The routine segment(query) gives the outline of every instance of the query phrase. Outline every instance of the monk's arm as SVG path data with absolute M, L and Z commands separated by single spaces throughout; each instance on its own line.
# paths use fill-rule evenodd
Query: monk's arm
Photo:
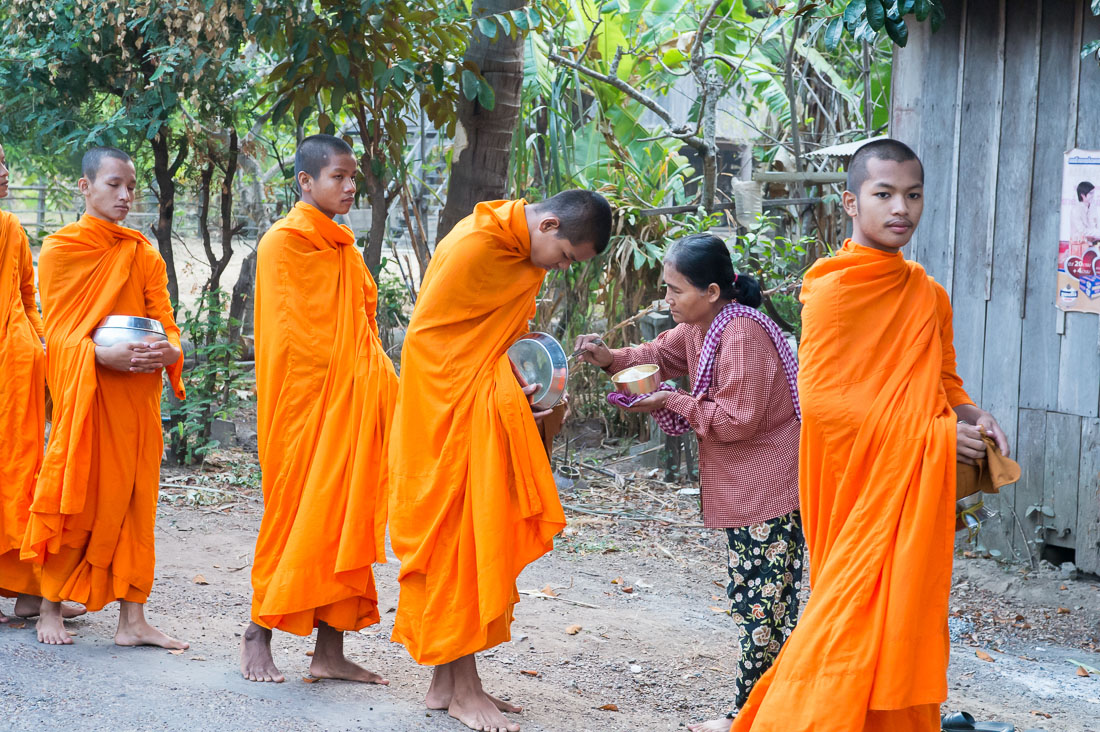
M 962 424 L 957 427 L 957 450 L 960 461 L 970 463 L 984 455 L 984 445 L 974 427 L 980 427 L 993 438 L 1001 452 L 1007 457 L 1010 453 L 1010 447 L 1005 433 L 992 414 L 975 405 L 963 387 L 963 381 L 957 372 L 957 361 L 953 341 L 953 316 L 946 290 L 937 284 L 938 308 L 941 320 L 942 357 L 941 378 L 949 403 Z
M 749 330 L 747 318 L 730 323 L 723 334 L 711 389 L 712 399 L 705 396 L 698 398 L 682 392 L 670 394 L 665 403 L 666 408 L 685 417 L 699 438 L 727 442 L 750 439 L 757 433 L 767 411 L 770 391 L 779 367 L 778 357 L 766 333 L 760 328 Z
M 37 306 L 32 255 L 24 235 L 22 247 L 21 268 L 21 291 L 22 301 L 26 314 L 39 338 L 45 342 L 45 329 Z
M 175 321 L 169 294 L 166 265 L 159 253 L 150 248 L 145 254 L 147 260 L 144 296 L 147 316 L 160 322 L 165 329 L 167 342 L 172 346 L 162 362 L 174 391 L 178 398 L 185 398 L 182 380 L 183 354 L 181 342 L 181 332 Z
M 633 366 L 645 364 L 658 364 L 662 379 L 677 379 L 687 374 L 686 340 L 687 332 L 685 327 L 679 326 L 668 331 L 660 333 L 654 341 L 637 346 L 611 350 L 612 362 L 605 370 L 614 373 Z

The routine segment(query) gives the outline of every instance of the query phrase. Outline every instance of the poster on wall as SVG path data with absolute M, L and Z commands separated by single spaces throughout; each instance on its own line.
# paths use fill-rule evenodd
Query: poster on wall
M 1074 149 L 1064 154 L 1056 304 L 1061 310 L 1100 313 L 1100 151 Z

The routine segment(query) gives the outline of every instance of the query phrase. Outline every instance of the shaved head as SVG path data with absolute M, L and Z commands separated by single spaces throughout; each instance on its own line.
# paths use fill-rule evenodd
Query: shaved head
M 84 155 L 82 159 L 82 176 L 93 183 L 105 159 L 111 158 L 132 164 L 132 159 L 128 154 L 117 148 L 104 146 L 91 148 Z
M 858 149 L 851 158 L 848 169 L 847 189 L 858 196 L 861 187 L 868 177 L 868 161 L 874 159 L 892 161 L 900 163 L 915 160 L 920 164 L 920 160 L 914 151 L 902 142 L 889 138 L 869 142 Z M 921 163 L 921 179 L 923 182 L 923 167 Z
M 612 211 L 609 203 L 600 193 L 581 189 L 563 191 L 545 200 L 531 205 L 539 214 L 546 213 L 555 215 L 560 223 L 556 233 L 571 242 L 574 246 L 587 243 L 593 246 L 597 254 L 603 252 L 609 241 L 612 223 Z
M 300 172 L 304 172 L 314 179 L 318 178 L 322 170 L 331 163 L 334 158 L 343 155 L 351 156 L 354 160 L 354 152 L 350 145 L 340 138 L 325 134 L 317 134 L 304 138 L 295 152 L 295 180 Z

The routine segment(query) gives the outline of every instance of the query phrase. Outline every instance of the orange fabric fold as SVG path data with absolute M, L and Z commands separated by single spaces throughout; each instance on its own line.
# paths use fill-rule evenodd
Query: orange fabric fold
M 47 381 L 54 401 L 53 427 L 31 507 L 20 556 L 42 565 L 42 595 L 51 601 L 73 600 L 95 611 L 116 599 L 144 602 L 152 587 L 154 566 L 154 526 L 163 443 L 160 419 L 161 375 L 119 372 L 96 365 L 91 332 L 106 315 L 126 315 L 152 318 L 162 322 L 169 341 L 179 348 L 180 336 L 168 297 L 166 267 L 158 251 L 137 231 L 86 215 L 45 239 L 39 259 L 39 277 L 47 343 Z M 183 399 L 182 358 L 165 370 L 177 395 Z
M 505 355 L 508 347 L 526 332 L 545 272 L 531 263 L 524 200 L 481 203 L 440 242 L 427 271 L 403 346 L 401 376 L 390 449 L 391 482 L 390 533 L 392 546 L 401 563 L 401 591 L 393 635 L 419 664 L 439 665 L 509 640 L 513 607 L 518 600 L 515 580 L 526 565 L 550 550 L 565 521 L 544 446 L 527 401 Z
M 954 524 L 956 419 L 951 407 L 969 400 L 956 373 L 950 307 L 946 292 L 914 262 L 849 242 L 834 257 L 817 261 L 803 280 L 799 387 L 803 416 L 800 449 L 800 494 L 813 586 L 805 611 L 770 671 L 760 680 L 730 729 L 741 732 L 853 732 L 877 730 L 938 730 L 937 704 L 945 699 L 949 642 L 947 620 Z
M 11 596 L 21 593 L 39 594 L 39 571 L 34 564 L 22 561 L 19 556 L 36 478 L 42 462 L 45 421 L 45 356 L 41 342 L 44 332 L 36 301 L 32 257 L 27 238 L 17 217 L 9 212 L 0 211 L 0 376 L 0 516 L 0 595 Z
M 254 559 L 252 619 L 261 625 L 307 636 L 320 620 L 339 630 L 356 630 L 379 621 L 372 563 L 385 561 L 384 539 L 387 510 L 386 440 L 398 386 L 395 371 L 380 342 L 375 317 L 378 291 L 349 230 L 307 203 L 300 203 L 264 235 L 258 247 L 255 328 L 259 447 L 265 507 Z

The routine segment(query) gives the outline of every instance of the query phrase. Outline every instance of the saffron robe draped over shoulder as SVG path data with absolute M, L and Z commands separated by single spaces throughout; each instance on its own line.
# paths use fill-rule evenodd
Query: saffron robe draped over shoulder
M 951 407 L 970 402 L 956 373 L 950 306 L 946 292 L 913 261 L 848 242 L 835 256 L 817 261 L 804 278 L 799 387 L 803 416 L 800 450 L 800 495 L 813 584 L 807 608 L 770 671 L 761 679 L 731 726 L 735 732 L 787 732 L 938 731 L 938 704 L 946 699 L 949 644 L 947 620 L 953 540 L 956 464 L 956 417 Z
M 391 472 L 390 533 L 393 548 L 400 561 L 400 596 L 393 635 L 419 664 L 440 665 L 509 640 L 513 607 L 518 600 L 515 580 L 526 565 L 550 550 L 565 521 L 546 453 L 528 401 L 510 367 L 506 349 L 526 332 L 545 272 L 531 263 L 524 200 L 481 203 L 441 241 L 427 271 L 403 346 L 401 376 L 390 451 Z
M 20 560 L 20 551 L 36 478 L 42 462 L 45 421 L 45 356 L 42 344 L 45 332 L 36 301 L 32 256 L 26 236 L 17 217 L 9 212 L 0 211 L 0 457 L 0 595 L 11 596 L 21 593 L 39 594 L 38 566 Z
M 252 619 L 262 626 L 307 636 L 321 620 L 339 630 L 356 630 L 379 621 L 372 563 L 385 561 L 386 485 L 386 439 L 396 397 L 397 375 L 379 340 L 375 318 L 378 291 L 350 231 L 307 203 L 300 202 L 265 234 L 258 247 L 255 328 L 259 446 L 265 506 L 254 559 Z
M 161 373 L 120 372 L 96 364 L 91 332 L 107 315 L 130 315 L 160 320 L 170 343 L 180 348 L 180 332 L 173 319 L 164 260 L 141 232 L 86 215 L 45 239 L 39 259 L 39 279 L 47 342 L 47 380 L 54 403 L 53 428 L 36 488 L 21 552 L 23 557 L 42 565 L 42 596 L 51 601 L 72 600 L 94 611 L 117 599 L 144 603 L 152 589 L 155 562 L 154 530 L 163 442 L 160 417 Z M 165 370 L 176 395 L 183 399 L 182 356 Z

